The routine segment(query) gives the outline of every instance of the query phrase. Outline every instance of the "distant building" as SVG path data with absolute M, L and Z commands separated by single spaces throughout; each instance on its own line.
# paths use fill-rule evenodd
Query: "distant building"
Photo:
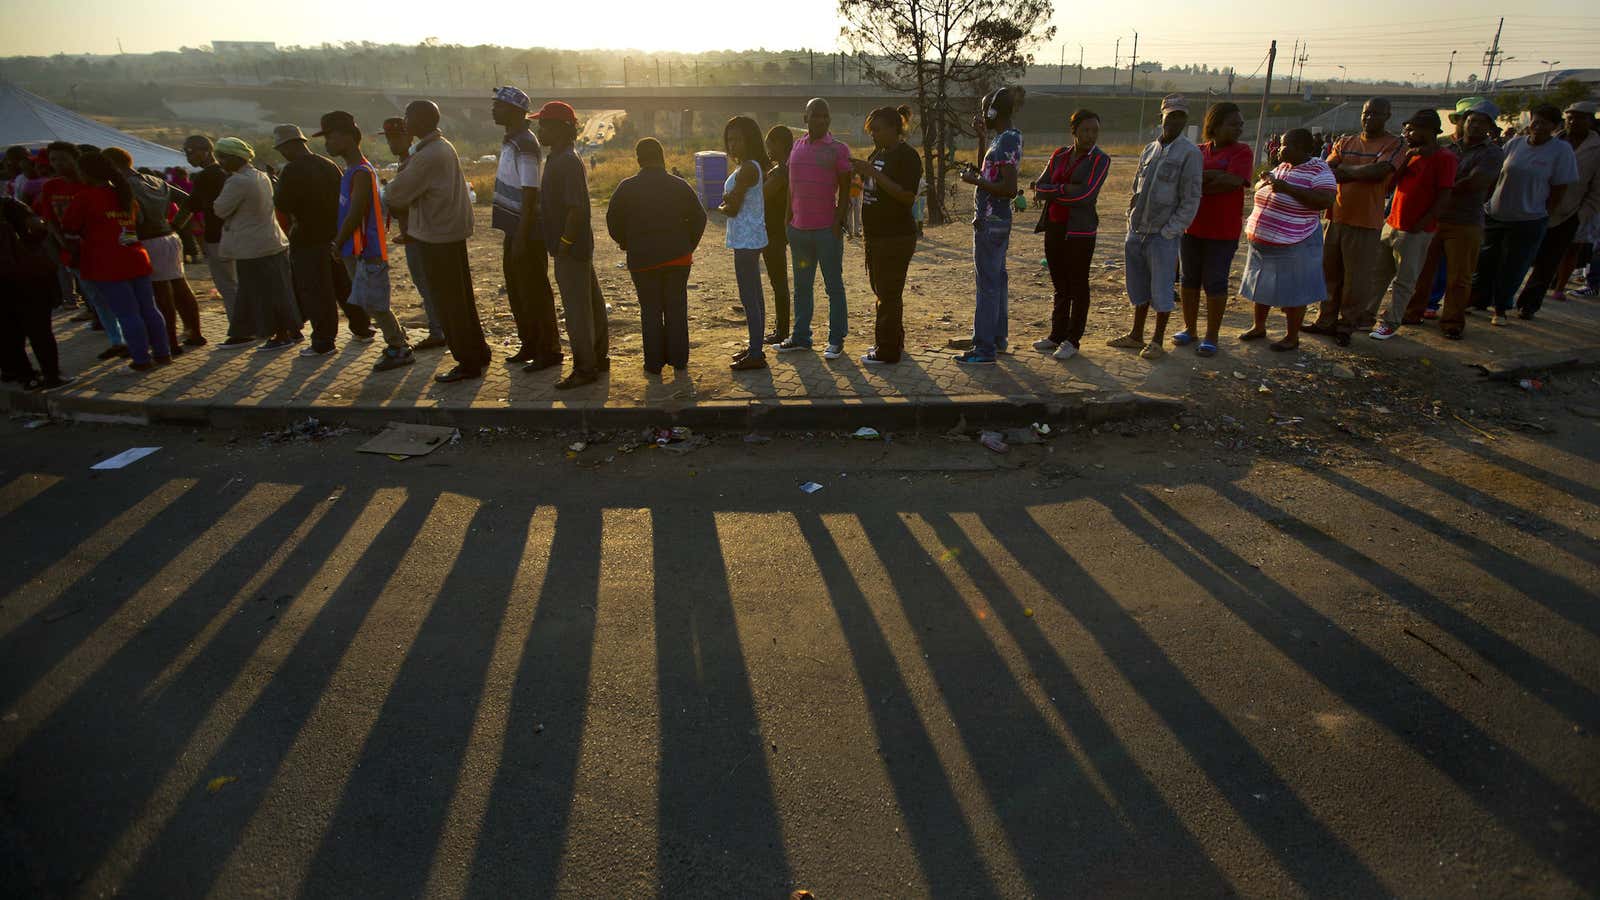
M 258 55 L 276 53 L 276 47 L 275 42 L 267 41 L 212 41 L 211 45 L 214 53 L 218 55 Z
M 1513 91 L 1538 91 L 1556 86 L 1567 80 L 1575 80 L 1585 85 L 1592 93 L 1600 89 L 1600 69 L 1592 68 L 1573 68 L 1569 69 L 1557 69 L 1499 81 L 1496 90 Z

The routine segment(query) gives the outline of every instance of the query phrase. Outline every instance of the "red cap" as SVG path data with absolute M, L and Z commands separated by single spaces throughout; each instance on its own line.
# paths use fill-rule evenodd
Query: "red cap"
M 572 106 L 562 101 L 553 100 L 548 102 L 537 112 L 531 115 L 531 119 L 549 119 L 566 122 L 576 125 L 577 121 L 576 113 Z

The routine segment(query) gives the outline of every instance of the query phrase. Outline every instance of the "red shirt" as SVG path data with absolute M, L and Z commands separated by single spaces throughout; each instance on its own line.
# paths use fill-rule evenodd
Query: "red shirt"
M 1451 151 L 1441 148 L 1428 156 L 1417 155 L 1402 159 L 1395 181 L 1395 189 L 1387 224 L 1400 231 L 1416 231 L 1419 220 L 1431 209 L 1440 191 L 1452 188 L 1460 160 Z M 1423 230 L 1431 233 L 1437 230 L 1436 219 Z
M 132 238 L 137 206 L 123 207 L 119 204 L 115 191 L 105 186 L 84 186 L 67 207 L 60 223 L 62 231 L 79 235 L 82 241 L 79 271 L 87 280 L 109 282 L 129 280 L 152 274 L 152 269 L 148 254 L 137 239 L 124 243 L 124 230 Z
M 60 227 L 62 217 L 73 198 L 86 187 L 78 181 L 70 181 L 61 177 L 54 177 L 43 183 L 33 205 L 34 211 L 46 222 Z M 69 245 L 63 247 L 59 255 L 61 263 L 70 268 L 77 267 L 78 243 L 75 239 Z
M 1210 194 L 1202 193 L 1198 212 L 1186 233 L 1197 238 L 1237 241 L 1242 231 L 1244 212 L 1244 184 L 1232 191 Z M 1203 159 L 1202 170 L 1224 171 L 1237 176 L 1247 185 L 1252 179 L 1253 154 L 1250 147 L 1242 142 L 1236 142 L 1218 150 L 1212 141 L 1199 144 Z

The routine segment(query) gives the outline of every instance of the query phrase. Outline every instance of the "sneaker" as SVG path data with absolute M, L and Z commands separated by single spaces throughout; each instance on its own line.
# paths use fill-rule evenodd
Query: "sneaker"
M 1056 350 L 1060 345 L 1055 342 L 1048 339 L 1042 339 L 1033 343 L 1034 349 L 1042 353 L 1051 353 Z
M 415 360 L 412 349 L 408 347 L 395 348 L 391 347 L 385 349 L 373 369 L 374 372 L 384 371 L 413 364 Z
M 514 355 L 507 357 L 504 361 L 509 364 L 525 364 L 532 361 L 535 355 L 531 350 L 524 348 Z
M 258 349 L 261 351 L 273 351 L 285 349 L 294 345 L 295 341 L 292 339 L 272 339 L 261 344 Z
M 1368 334 L 1371 339 L 1383 341 L 1393 338 L 1398 332 L 1398 328 L 1385 323 L 1376 326 L 1378 327 Z
M 776 331 L 763 338 L 763 345 L 774 345 L 783 343 L 787 337 L 786 333 Z
M 351 332 L 351 338 L 356 341 L 362 343 L 372 343 L 375 339 L 376 333 L 370 330 L 365 332 Z
M 1161 359 L 1165 355 L 1165 351 L 1160 344 L 1152 342 L 1145 345 L 1138 355 L 1145 360 L 1153 361 Z
M 522 367 L 522 371 L 530 373 L 541 371 L 553 367 L 557 367 L 561 365 L 564 359 L 561 355 L 552 357 L 537 357 L 532 360 Z
M 765 369 L 768 368 L 768 363 L 764 355 L 758 356 L 754 356 L 746 355 L 731 364 L 730 369 L 734 371 L 744 371 Z
M 996 361 L 994 356 L 982 354 L 975 350 L 970 350 L 965 353 L 954 357 L 954 361 L 959 364 L 968 365 L 995 365 Z
M 446 340 L 441 336 L 429 336 L 418 342 L 411 347 L 415 351 L 419 351 L 443 348 L 447 346 Z
M 448 371 L 435 376 L 435 382 L 448 383 L 480 378 L 482 375 L 481 371 L 466 369 L 458 365 Z
M 183 338 L 181 342 L 183 346 L 192 347 L 203 346 L 208 343 L 207 339 L 200 335 L 188 335 Z
M 824 358 L 828 360 L 832 360 L 839 359 L 843 354 L 843 350 L 842 345 L 831 344 L 826 346 L 825 350 L 823 354 Z
M 318 349 L 315 345 L 311 345 L 300 350 L 298 355 L 302 357 L 318 357 L 334 354 L 336 347 L 330 347 L 323 349 Z
M 1600 289 L 1587 287 L 1570 292 L 1570 295 L 1587 299 L 1593 299 L 1600 295 Z
M 1497 311 L 1491 315 L 1490 325 L 1496 327 L 1504 327 L 1510 324 L 1506 316 Z
M 892 365 L 899 361 L 891 361 L 878 358 L 876 348 L 874 348 L 860 358 L 860 360 L 864 365 L 873 366 Z
M 810 343 L 798 343 L 792 338 L 788 338 L 777 345 L 778 352 L 785 352 L 810 351 L 814 349 Z
M 242 349 L 247 346 L 254 344 L 256 339 L 252 336 L 238 337 L 229 336 L 219 346 L 224 349 Z
M 1078 348 L 1069 342 L 1062 342 L 1052 355 L 1053 359 L 1062 360 L 1070 359 L 1078 354 Z

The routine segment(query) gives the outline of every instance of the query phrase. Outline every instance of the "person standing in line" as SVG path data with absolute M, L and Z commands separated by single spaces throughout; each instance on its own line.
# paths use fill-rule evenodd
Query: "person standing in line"
M 865 126 L 875 147 L 866 160 L 852 160 L 853 170 L 864 182 L 862 212 L 865 261 L 871 287 L 877 299 L 873 347 L 860 359 L 865 366 L 898 364 L 904 352 L 903 296 L 908 268 L 916 249 L 917 233 L 911 210 L 916 198 L 914 190 L 922 171 L 921 158 L 905 139 L 909 111 L 885 106 L 870 111 Z
M 1385 288 L 1390 292 L 1390 301 L 1384 310 L 1382 319 L 1369 336 L 1376 340 L 1388 340 L 1397 334 L 1412 297 L 1440 216 L 1448 208 L 1458 167 L 1458 157 L 1437 143 L 1442 127 L 1437 111 L 1423 108 L 1404 124 L 1403 133 L 1407 148 L 1394 179 L 1394 193 L 1390 211 L 1381 234 L 1376 280 L 1381 289 L 1370 301 L 1375 308 Z M 1361 318 L 1366 318 L 1370 311 L 1362 309 Z
M 848 309 L 842 273 L 843 232 L 848 215 L 851 172 L 849 147 L 830 134 L 831 111 L 825 99 L 813 98 L 805 107 L 807 133 L 794 143 L 789 160 L 789 189 L 788 240 L 791 250 L 794 281 L 793 298 L 794 331 L 777 346 L 780 353 L 812 350 L 815 276 L 821 271 L 829 302 L 828 335 L 824 359 L 839 359 L 843 354 L 843 343 L 848 331 Z
M 7 196 L 0 199 L 0 281 L 8 285 L 6 296 L 0 299 L 0 381 L 20 383 L 26 390 L 49 390 L 70 383 L 73 378 L 60 372 L 58 347 L 52 331 L 51 305 L 56 295 L 57 266 L 47 243 L 47 233 L 43 220 L 18 200 Z M 36 371 L 25 353 L 29 344 L 39 365 Z
M 391 220 L 399 227 L 393 242 L 403 247 L 407 270 L 420 297 L 428 327 L 428 336 L 412 346 L 414 351 L 432 350 L 447 346 L 439 316 L 422 268 L 421 254 L 415 251 L 407 236 L 407 218 L 405 210 L 395 210 L 388 201 L 388 191 L 385 183 L 382 193 L 382 202 L 386 212 L 386 226 Z M 384 120 L 382 125 L 385 140 L 392 154 L 396 157 L 399 169 L 404 169 L 409 160 L 411 140 L 402 117 L 391 117 Z
M 440 114 L 436 103 L 417 99 L 406 106 L 405 125 L 407 133 L 417 138 L 417 144 L 408 161 L 389 184 L 388 198 L 397 215 L 406 214 L 407 241 L 416 243 L 428 289 L 432 293 L 448 345 L 457 365 L 434 378 L 442 384 L 480 378 L 492 358 L 476 307 L 466 242 L 473 230 L 471 202 L 457 151 L 439 130 Z
M 255 341 L 255 335 L 248 331 L 245 323 L 237 319 L 235 309 L 238 287 L 237 271 L 233 261 L 223 257 L 220 251 L 223 229 L 222 218 L 215 213 L 214 203 L 229 175 L 215 159 L 213 141 L 201 135 L 192 135 L 183 143 L 183 150 L 191 167 L 198 169 L 193 178 L 194 189 L 186 206 L 186 211 L 202 216 L 204 230 L 202 249 L 212 281 L 223 302 L 229 325 L 227 334 L 220 347 L 238 349 Z
M 974 187 L 973 250 L 975 270 L 975 307 L 971 349 L 955 357 L 955 362 L 966 365 L 994 365 L 998 353 L 1006 351 L 1009 332 L 1007 255 L 1012 223 L 1012 203 L 1018 192 L 1018 173 L 1022 158 L 1023 138 L 1012 122 L 1012 116 L 1025 94 L 1021 87 L 1004 87 L 983 98 L 979 113 L 972 122 L 980 147 L 992 129 L 994 135 L 985 152 L 981 167 L 964 166 L 960 180 Z
M 726 123 L 724 130 L 724 148 L 733 169 L 724 185 L 723 201 L 717 210 L 726 216 L 725 245 L 733 251 L 736 280 L 749 334 L 748 346 L 734 354 L 731 368 L 737 372 L 767 368 L 763 339 L 765 324 L 765 300 L 760 272 L 763 252 L 766 247 L 764 173 L 770 165 L 758 125 L 748 116 L 735 116 Z
M 277 125 L 273 132 L 274 147 L 286 161 L 275 186 L 274 202 L 277 213 L 288 219 L 289 258 L 297 308 L 302 321 L 311 323 L 311 343 L 299 352 L 304 357 L 324 356 L 334 352 L 340 311 L 346 316 L 352 339 L 366 344 L 375 339 L 371 319 L 359 305 L 339 299 L 335 266 L 341 265 L 333 238 L 338 230 L 341 172 L 333 161 L 312 151 L 300 128 L 291 124 Z
M 1207 139 L 1199 145 L 1203 163 L 1200 208 L 1192 223 L 1182 236 L 1180 246 L 1181 270 L 1180 296 L 1185 328 L 1173 336 L 1174 345 L 1185 346 L 1199 338 L 1196 354 L 1207 358 L 1217 352 L 1218 331 L 1228 302 L 1231 266 L 1238 249 L 1243 222 L 1244 189 L 1249 183 L 1254 169 L 1252 148 L 1238 139 L 1245 123 L 1237 103 L 1223 102 L 1210 105 L 1204 119 L 1203 136 Z M 1199 302 L 1203 288 L 1206 302 L 1206 328 L 1203 338 L 1197 334 Z
M 349 113 L 336 110 L 321 117 L 321 126 L 316 136 L 324 137 L 327 151 L 343 160 L 345 168 L 340 181 L 337 208 L 337 230 L 332 240 L 351 279 L 350 304 L 362 310 L 384 334 L 386 348 L 372 371 L 378 372 L 413 364 L 414 358 L 407 334 L 392 312 L 389 273 L 387 236 L 376 171 L 361 151 L 362 131 Z
M 273 203 L 273 189 L 268 174 L 250 165 L 255 153 L 249 144 L 236 137 L 225 137 L 214 144 L 215 157 L 228 176 L 211 207 L 224 223 L 220 250 L 223 257 L 233 262 L 239 279 L 234 311 L 244 331 L 268 336 L 258 349 L 265 351 L 281 350 L 301 341 L 299 310 L 295 307 L 288 251 L 288 241 L 277 220 Z M 239 345 L 226 342 L 221 346 L 237 349 Z
M 1376 308 L 1374 299 L 1384 286 L 1376 284 L 1373 276 L 1381 250 L 1380 243 L 1385 215 L 1384 205 L 1395 171 L 1404 152 L 1404 141 L 1385 130 L 1392 111 L 1389 99 L 1374 96 L 1364 104 L 1361 116 L 1362 132 L 1337 139 L 1327 160 L 1340 184 L 1325 238 L 1324 269 L 1328 298 L 1321 304 L 1317 320 L 1303 329 L 1308 333 L 1334 336 L 1339 346 L 1348 346 L 1353 331 L 1371 326 L 1374 321 L 1361 318 L 1363 309 Z
M 1327 297 L 1327 287 L 1322 273 L 1323 243 L 1320 214 L 1334 204 L 1338 185 L 1333 172 L 1316 153 L 1315 139 L 1303 127 L 1286 133 L 1280 146 L 1280 162 L 1271 172 L 1263 174 L 1254 196 L 1254 207 L 1246 226 L 1248 246 L 1245 270 L 1241 283 L 1241 296 L 1254 302 L 1254 327 L 1238 335 L 1241 342 L 1266 338 L 1266 324 L 1271 308 L 1283 308 L 1288 322 L 1286 337 L 1270 345 L 1273 351 L 1285 352 L 1297 349 L 1306 307 Z
M 1565 286 L 1575 263 L 1576 240 L 1582 226 L 1600 211 L 1600 134 L 1594 130 L 1595 101 L 1582 101 L 1571 105 L 1563 113 L 1565 126 L 1559 138 L 1573 149 L 1578 171 L 1576 180 L 1563 192 L 1559 203 L 1552 207 L 1548 225 L 1527 280 L 1517 300 L 1520 319 L 1532 319 L 1539 310 L 1547 294 L 1551 299 L 1566 300 Z
M 43 220 L 50 234 L 60 249 L 59 258 L 63 268 L 70 276 L 66 283 L 77 280 L 80 292 L 111 343 L 97 358 L 104 360 L 128 356 L 129 352 L 118 318 L 108 302 L 96 295 L 93 285 L 82 275 L 83 247 L 82 240 L 62 227 L 62 219 L 73 198 L 85 188 L 79 169 L 79 154 L 76 146 L 66 142 L 53 142 L 47 146 L 50 170 L 56 173 L 33 192 L 33 209 Z
M 152 270 L 148 254 L 137 239 L 136 226 L 139 209 L 127 184 L 119 177 L 110 161 L 97 152 L 80 154 L 77 162 L 83 186 L 72 198 L 60 219 L 61 230 L 81 238 L 81 274 L 93 287 L 93 293 L 112 311 L 126 340 L 131 359 L 130 368 L 138 372 L 171 363 L 171 348 L 167 341 L 166 324 L 156 306 L 150 278 Z
M 182 355 L 184 345 L 203 345 L 197 301 L 187 281 L 183 259 L 183 246 L 177 232 L 187 225 L 188 214 L 180 211 L 176 219 L 169 221 L 167 214 L 175 201 L 181 206 L 188 196 L 160 177 L 135 171 L 130 153 L 121 148 L 111 147 L 101 151 L 129 188 L 140 208 L 135 233 L 151 259 L 153 291 L 157 307 L 166 323 L 168 342 L 172 356 Z M 185 336 L 180 344 L 178 329 L 180 316 L 185 330 Z
M 1108 347 L 1139 349 L 1141 358 L 1154 361 L 1164 356 L 1163 336 L 1174 302 L 1172 286 L 1176 280 L 1180 238 L 1197 214 L 1200 205 L 1203 161 L 1200 151 L 1183 133 L 1188 121 L 1187 101 L 1176 93 L 1162 99 L 1162 133 L 1143 149 L 1128 206 L 1128 229 L 1124 249 L 1127 291 L 1134 309 L 1131 332 L 1108 341 Z M 1153 306 L 1157 313 L 1153 336 L 1147 344 L 1144 339 L 1147 314 Z
M 774 328 L 762 341 L 769 346 L 779 344 L 790 335 L 791 303 L 786 222 L 789 208 L 789 176 L 788 161 L 794 145 L 794 137 L 787 125 L 773 125 L 765 137 L 765 149 L 773 167 L 765 174 L 763 189 L 767 245 L 763 257 L 773 295 Z
M 508 301 L 518 332 L 521 348 L 506 361 L 524 365 L 530 372 L 558 366 L 563 362 L 552 288 L 549 280 L 547 251 L 538 222 L 539 188 L 545 151 L 528 125 L 531 102 L 527 94 L 513 86 L 497 87 L 491 110 L 493 120 L 505 133 L 500 153 L 494 189 L 491 226 L 503 233 L 503 265 Z
M 668 363 L 679 373 L 687 369 L 689 354 L 687 310 L 687 286 L 694 253 L 702 237 L 708 217 L 692 187 L 680 177 L 667 173 L 662 147 L 655 138 L 643 138 L 635 145 L 639 171 L 620 183 L 607 206 L 607 227 L 611 238 L 626 252 L 627 264 L 639 297 L 644 369 L 650 376 L 659 376 Z
M 1562 115 L 1554 105 L 1542 104 L 1532 110 L 1528 135 L 1514 137 L 1504 145 L 1505 156 L 1499 178 L 1485 208 L 1487 216 L 1483 243 L 1473 281 L 1474 305 L 1492 306 L 1491 326 L 1508 326 L 1506 315 L 1539 250 L 1552 211 L 1560 208 L 1566 193 L 1579 176 L 1576 156 L 1570 143 L 1553 137 Z
M 577 115 L 570 105 L 560 101 L 548 101 L 534 117 L 539 121 L 539 139 L 549 152 L 540 187 L 540 218 L 562 300 L 574 369 L 556 387 L 565 391 L 596 382 L 601 371 L 609 370 L 608 327 L 605 305 L 593 268 L 593 238 L 587 178 L 588 168 L 576 155 L 574 145 L 578 129 Z
M 1034 344 L 1034 349 L 1064 361 L 1077 355 L 1085 328 L 1090 300 L 1089 275 L 1098 232 L 1097 198 L 1109 172 L 1110 157 L 1096 145 L 1102 124 L 1098 115 L 1089 109 L 1077 109 L 1068 120 L 1075 143 L 1056 150 L 1035 186 L 1036 199 L 1041 205 L 1041 216 L 1035 231 L 1043 231 L 1045 255 L 1054 290 L 1050 335 Z

